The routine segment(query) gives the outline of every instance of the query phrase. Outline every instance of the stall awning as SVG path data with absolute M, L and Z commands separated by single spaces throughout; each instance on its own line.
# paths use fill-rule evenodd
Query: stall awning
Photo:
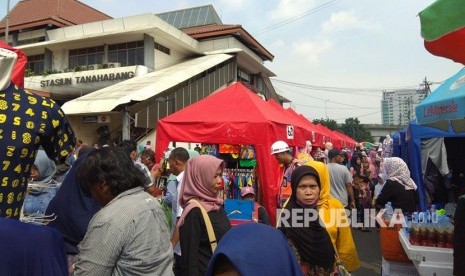
M 62 108 L 66 115 L 71 115 L 98 113 L 102 113 L 114 111 L 117 107 L 132 102 L 141 102 L 149 99 L 215 66 L 234 57 L 231 55 L 221 54 L 209 55 L 196 58 L 162 69 L 118 83 L 114 85 L 101 89 L 65 103 Z

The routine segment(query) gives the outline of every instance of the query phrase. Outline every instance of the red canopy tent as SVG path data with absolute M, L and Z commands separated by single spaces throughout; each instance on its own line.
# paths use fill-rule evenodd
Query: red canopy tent
M 270 154 L 271 146 L 276 140 L 284 140 L 291 146 L 304 146 L 306 139 L 305 131 L 302 127 L 294 125 L 292 120 L 276 111 L 258 96 L 240 83 L 236 83 L 207 97 L 177 112 L 158 121 L 156 136 L 156 160 L 159 160 L 171 141 L 226 144 L 243 144 L 254 145 L 256 153 L 258 178 L 263 195 L 264 206 L 268 211 L 271 219 L 274 224 L 277 203 L 276 199 L 280 182 L 278 178 L 278 164 L 275 158 Z M 288 133 L 293 128 L 293 137 Z
M 309 140 L 310 141 L 312 142 L 312 145 L 319 146 L 323 145 L 322 144 L 322 139 L 323 135 L 317 126 L 310 121 L 302 115 L 297 113 L 297 112 L 290 108 L 287 108 L 286 111 L 291 114 L 299 120 L 300 120 L 306 125 L 307 129 L 311 132 L 311 136 Z
M 293 110 L 289 108 L 285 109 L 275 101 L 271 99 L 266 102 L 273 108 L 276 109 L 279 113 L 288 118 L 288 120 L 292 122 L 297 126 L 301 127 L 305 130 L 304 137 L 306 141 L 310 141 L 315 144 L 317 137 L 317 133 L 320 137 L 321 135 L 314 124 L 302 117 Z

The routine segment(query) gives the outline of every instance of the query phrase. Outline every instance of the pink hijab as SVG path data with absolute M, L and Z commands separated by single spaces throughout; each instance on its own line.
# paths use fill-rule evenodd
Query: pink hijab
M 188 201 L 193 198 L 198 199 L 207 212 L 214 210 L 219 210 L 224 201 L 212 190 L 214 177 L 218 169 L 224 169 L 224 161 L 213 156 L 207 155 L 202 155 L 189 159 L 185 168 L 180 194 L 179 204 L 184 208 L 182 215 L 178 223 L 179 226 L 183 224 L 186 215 L 196 206 L 192 204 L 187 205 Z

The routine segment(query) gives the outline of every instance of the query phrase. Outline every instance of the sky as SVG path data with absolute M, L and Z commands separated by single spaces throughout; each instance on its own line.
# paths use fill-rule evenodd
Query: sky
M 361 123 L 381 123 L 381 102 L 383 90 L 410 89 L 418 89 L 425 78 L 430 82 L 432 91 L 442 82 L 460 70 L 464 66 L 448 59 L 432 55 L 424 48 L 420 30 L 420 20 L 418 13 L 435 1 L 431 0 L 391 0 L 387 1 L 365 0 L 214 0 L 207 1 L 193 0 L 166 1 L 144 0 L 132 1 L 129 5 L 127 0 L 80 0 L 84 3 L 114 18 L 147 13 L 159 13 L 186 8 L 212 4 L 224 24 L 239 24 L 276 57 L 272 62 L 267 61 L 264 65 L 277 75 L 272 79 L 277 92 L 291 101 L 286 107 L 290 106 L 311 120 L 323 118 L 330 118 L 342 124 L 346 118 L 357 117 Z M 6 10 L 6 1 L 0 1 L 0 15 L 3 19 Z M 10 9 L 19 1 L 10 0 Z

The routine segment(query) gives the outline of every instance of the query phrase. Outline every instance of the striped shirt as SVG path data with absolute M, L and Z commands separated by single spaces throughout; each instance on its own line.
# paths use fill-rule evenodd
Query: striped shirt
M 80 252 L 76 259 L 75 268 L 75 275 L 93 275 L 98 276 L 115 275 L 173 275 L 172 267 L 173 263 L 173 252 L 170 241 L 170 234 L 165 214 L 157 200 L 144 191 L 140 186 L 124 192 L 119 195 L 97 212 L 90 222 L 87 232 L 83 240 L 79 245 Z
M 134 165 L 142 172 L 145 178 L 144 188 L 147 188 L 153 185 L 154 183 L 150 172 L 146 165 L 136 161 L 134 161 Z

